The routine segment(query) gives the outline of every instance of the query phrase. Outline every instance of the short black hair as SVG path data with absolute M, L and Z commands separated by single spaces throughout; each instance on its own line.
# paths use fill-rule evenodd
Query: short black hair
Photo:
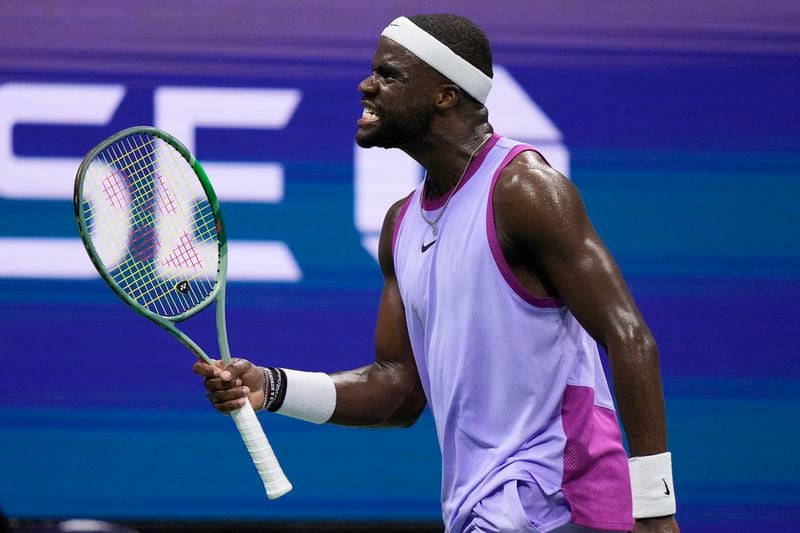
M 412 22 L 433 36 L 462 58 L 467 61 L 489 77 L 493 77 L 492 62 L 492 55 L 488 39 L 482 30 L 470 20 L 462 16 L 451 14 L 427 14 L 408 17 Z

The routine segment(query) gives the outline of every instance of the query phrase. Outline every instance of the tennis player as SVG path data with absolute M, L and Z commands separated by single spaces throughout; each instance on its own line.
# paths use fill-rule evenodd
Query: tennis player
M 532 147 L 494 133 L 484 104 L 492 84 L 492 58 L 487 38 L 471 21 L 455 15 L 429 15 L 395 19 L 383 32 L 374 55 L 371 74 L 359 84 L 363 106 L 355 140 L 363 147 L 399 147 L 427 170 L 421 187 L 390 208 L 382 229 L 378 255 L 385 280 L 377 321 L 375 362 L 363 368 L 332 374 L 257 366 L 241 358 L 225 368 L 196 363 L 214 407 L 226 413 L 245 404 L 312 422 L 364 426 L 410 426 L 428 404 L 434 416 L 443 459 L 441 503 L 447 532 L 558 532 L 599 531 L 676 532 L 674 492 L 656 345 L 611 256 L 588 219 L 577 189 Z M 618 404 L 632 457 L 626 457 L 615 408 L 599 359 L 598 342 L 609 354 Z

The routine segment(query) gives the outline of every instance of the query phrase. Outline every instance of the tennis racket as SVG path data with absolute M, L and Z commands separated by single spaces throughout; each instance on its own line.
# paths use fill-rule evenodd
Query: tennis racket
M 74 210 L 83 242 L 93 263 L 104 280 L 133 309 L 168 331 L 205 362 L 214 364 L 201 347 L 177 328 L 176 324 L 197 314 L 216 301 L 216 324 L 220 355 L 226 364 L 231 361 L 227 338 L 224 306 L 227 263 L 227 240 L 219 203 L 208 178 L 201 166 L 185 146 L 169 134 L 152 127 L 134 127 L 115 134 L 94 147 L 83 160 L 77 172 L 74 193 Z M 231 413 L 262 480 L 269 499 L 279 498 L 293 487 L 284 474 L 250 404 L 246 402 L 244 407 Z

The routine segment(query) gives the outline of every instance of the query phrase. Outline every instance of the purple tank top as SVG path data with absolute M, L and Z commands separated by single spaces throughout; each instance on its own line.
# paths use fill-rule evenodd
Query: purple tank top
M 548 505 L 574 523 L 597 528 L 627 530 L 633 525 L 628 466 L 614 407 L 595 343 L 566 308 L 554 299 L 533 297 L 516 279 L 504 258 L 496 234 L 492 196 L 500 172 L 517 154 L 534 148 L 494 134 L 474 159 L 440 219 L 436 242 L 420 211 L 422 204 L 428 220 L 434 220 L 444 206 L 444 199 L 419 203 L 424 183 L 409 197 L 397 220 L 393 242 L 395 269 L 404 305 L 409 334 L 424 391 L 433 414 L 442 455 L 442 503 L 445 529 L 460 532 L 471 511 L 485 498 L 513 479 L 536 484 L 544 496 L 563 495 L 543 502 L 521 502 L 526 511 Z

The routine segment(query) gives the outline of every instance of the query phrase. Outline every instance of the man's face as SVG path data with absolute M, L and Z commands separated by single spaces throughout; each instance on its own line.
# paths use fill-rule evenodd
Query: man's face
M 359 88 L 363 95 L 362 102 L 364 109 L 361 117 L 358 121 L 356 140 L 361 147 L 401 147 L 423 136 L 428 132 L 435 111 L 433 94 L 437 87 L 437 73 L 404 48 L 386 38 L 381 38 L 372 61 L 372 74 L 360 83 Z

